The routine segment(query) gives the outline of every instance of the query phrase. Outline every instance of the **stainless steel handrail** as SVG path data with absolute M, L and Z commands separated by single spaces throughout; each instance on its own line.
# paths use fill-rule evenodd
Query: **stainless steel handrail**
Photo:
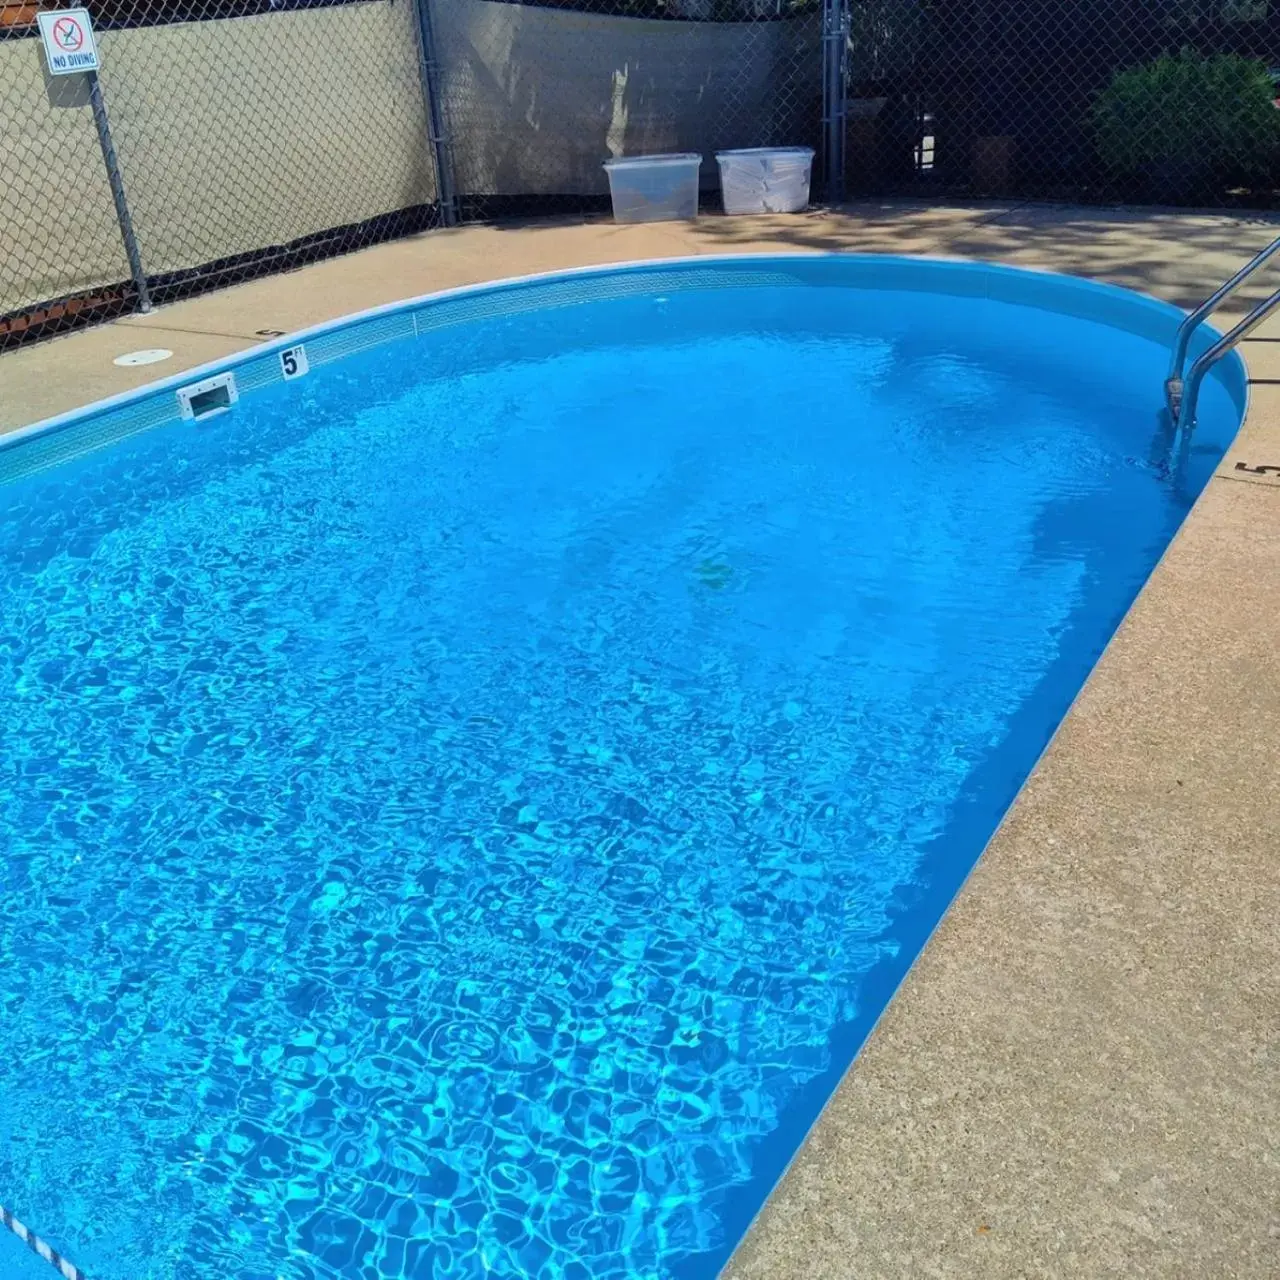
M 1198 357 L 1192 364 L 1186 382 L 1181 404 L 1181 411 L 1176 422 L 1179 434 L 1194 425 L 1195 411 L 1201 384 L 1212 365 L 1235 346 L 1280 307 L 1280 290 L 1276 290 L 1270 297 L 1250 311 L 1247 316 Z
M 1277 237 L 1238 271 L 1197 308 L 1186 317 L 1179 327 L 1165 385 L 1166 399 L 1173 422 L 1178 427 L 1189 424 L 1194 414 L 1194 396 L 1190 407 L 1190 416 L 1186 412 L 1187 397 L 1182 375 L 1191 338 L 1199 324 L 1258 270 L 1280 252 L 1280 237 Z M 1227 343 L 1228 335 L 1209 349 L 1218 353 L 1205 367 L 1195 385 L 1197 392 L 1205 370 L 1274 310 L 1274 298 L 1260 305 L 1265 310 L 1252 325 L 1248 323 L 1257 309 L 1231 332 L 1240 331 L 1233 341 Z

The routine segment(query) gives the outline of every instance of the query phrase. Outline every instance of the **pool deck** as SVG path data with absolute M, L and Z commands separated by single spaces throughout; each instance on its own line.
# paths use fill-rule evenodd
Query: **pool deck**
M 987 851 L 724 1274 L 732 1280 L 870 1280 L 877 1277 L 1274 1277 L 1280 1274 L 1280 323 L 1269 324 L 1244 346 L 1253 397 L 1246 425 L 1114 639 Z M 721 252 L 853 250 L 966 257 L 1059 270 L 1134 287 L 1186 306 L 1197 302 L 1280 229 L 1265 217 L 1004 204 L 942 207 L 878 201 L 827 214 L 631 227 L 575 222 L 438 231 L 188 301 L 0 356 L 0 431 L 254 345 L 262 328 L 290 331 L 356 310 L 449 286 L 591 263 Z M 174 359 L 140 370 L 113 367 L 114 355 L 154 345 L 173 349 Z M 1276 286 L 1275 274 L 1241 298 L 1246 305 Z

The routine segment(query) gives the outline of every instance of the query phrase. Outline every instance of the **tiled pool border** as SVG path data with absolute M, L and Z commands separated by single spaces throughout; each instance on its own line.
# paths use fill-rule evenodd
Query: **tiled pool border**
M 953 259 L 838 253 L 703 256 L 660 259 L 555 271 L 430 293 L 363 311 L 286 335 L 151 384 L 24 427 L 0 437 L 0 483 L 18 480 L 140 433 L 181 420 L 177 391 L 218 374 L 233 371 L 240 395 L 283 381 L 280 353 L 305 343 L 309 366 L 318 367 L 374 346 L 421 337 L 441 328 L 495 316 L 507 316 L 597 300 L 679 290 L 782 285 L 911 291 L 1003 301 L 1106 325 L 1169 345 L 1184 313 L 1170 304 L 1123 288 L 1054 272 Z M 1243 362 L 1235 351 L 1211 373 L 1225 387 L 1243 418 L 1247 407 L 1248 383 Z M 1201 325 L 1192 344 L 1192 357 L 1220 336 L 1211 326 Z

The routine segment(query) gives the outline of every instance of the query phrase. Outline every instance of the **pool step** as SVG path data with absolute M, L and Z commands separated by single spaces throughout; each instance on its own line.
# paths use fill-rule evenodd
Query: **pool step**
M 0 1223 L 21 1240 L 34 1252 L 57 1270 L 67 1280 L 88 1280 L 80 1269 L 59 1253 L 17 1219 L 8 1209 L 0 1204 Z

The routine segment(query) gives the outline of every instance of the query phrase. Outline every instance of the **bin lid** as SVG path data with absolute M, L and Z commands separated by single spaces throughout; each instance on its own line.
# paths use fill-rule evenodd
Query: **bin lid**
M 809 147 L 757 147 L 740 149 L 720 150 L 715 153 L 717 160 L 733 157 L 744 156 L 779 156 L 812 158 L 815 154 L 814 149 Z
M 606 170 L 615 167 L 652 166 L 668 164 L 686 164 L 694 162 L 701 163 L 702 157 L 700 153 L 664 153 L 660 154 L 622 157 L 615 157 L 602 163 Z

